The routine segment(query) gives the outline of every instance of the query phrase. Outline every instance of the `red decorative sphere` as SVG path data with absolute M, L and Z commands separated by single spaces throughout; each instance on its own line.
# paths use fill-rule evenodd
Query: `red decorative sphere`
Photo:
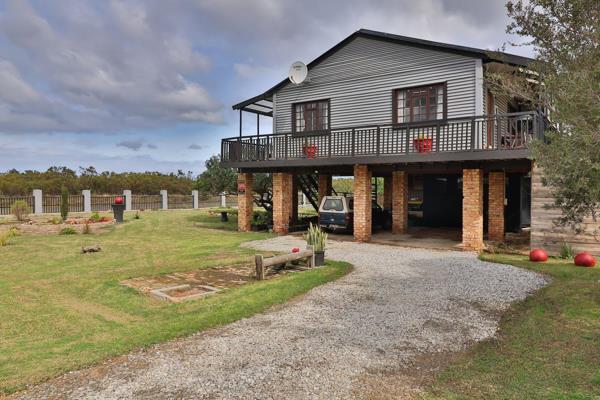
M 529 256 L 529 260 L 535 262 L 543 262 L 547 261 L 548 257 L 548 256 L 545 250 L 541 249 L 535 249 L 530 252 Z
M 300 252 L 300 248 L 296 247 L 295 247 L 293 248 L 292 249 L 292 253 L 296 253 Z
M 124 204 L 124 198 L 120 196 L 116 197 L 114 201 L 116 205 L 117 204 Z
M 582 253 L 577 254 L 575 258 L 574 259 L 574 263 L 576 266 L 591 267 L 595 266 L 596 262 L 595 258 L 590 254 L 586 252 L 582 252 Z

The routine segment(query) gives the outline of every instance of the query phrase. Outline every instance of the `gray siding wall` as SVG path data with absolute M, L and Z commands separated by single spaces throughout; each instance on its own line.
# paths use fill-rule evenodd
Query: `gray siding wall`
M 368 124 L 392 124 L 392 89 L 416 86 L 442 82 L 447 82 L 448 118 L 475 115 L 481 100 L 476 101 L 476 84 L 483 84 L 476 79 L 477 66 L 481 67 L 480 60 L 464 56 L 358 37 L 354 40 L 310 70 L 309 77 L 310 82 L 298 86 L 288 84 L 277 92 L 275 98 L 274 128 L 276 132 L 291 132 L 291 111 L 293 103 L 321 99 L 331 99 L 331 128 Z

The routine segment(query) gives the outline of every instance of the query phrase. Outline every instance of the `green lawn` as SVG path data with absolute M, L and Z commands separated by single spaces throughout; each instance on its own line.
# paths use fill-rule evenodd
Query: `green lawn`
M 12 239 L 12 244 L 0 248 L 0 394 L 17 390 L 28 384 L 39 382 L 57 375 L 133 349 L 185 335 L 252 315 L 341 276 L 350 270 L 349 264 L 331 263 L 325 268 L 287 275 L 273 280 L 254 283 L 225 291 L 203 300 L 179 304 L 171 304 L 153 299 L 120 285 L 119 281 L 129 278 L 252 261 L 254 251 L 237 247 L 241 242 L 268 237 L 267 233 L 234 233 L 235 217 L 224 228 L 218 216 L 210 216 L 200 211 L 143 212 L 142 219 L 136 220 L 129 214 L 124 224 L 95 235 L 43 236 L 23 236 Z M 80 254 L 80 246 L 99 244 L 103 251 L 93 254 Z
M 482 255 L 483 260 L 510 264 L 544 273 L 552 277 L 553 282 L 528 299 L 516 305 L 501 321 L 499 334 L 496 339 L 481 343 L 439 376 L 427 398 L 466 399 L 600 399 L 600 269 L 575 267 L 570 263 L 552 259 L 544 264 L 530 263 L 524 256 L 504 255 Z

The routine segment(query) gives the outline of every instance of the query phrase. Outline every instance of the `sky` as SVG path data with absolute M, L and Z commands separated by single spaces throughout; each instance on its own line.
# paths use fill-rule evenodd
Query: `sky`
M 97 170 L 174 172 L 180 170 L 201 173 L 206 159 L 220 151 L 220 138 L 238 135 L 238 114 L 230 108 L 233 104 L 259 94 L 285 78 L 290 64 L 298 60 L 309 62 L 358 29 L 363 28 L 478 48 L 498 49 L 506 42 L 518 40 L 507 36 L 504 29 L 508 22 L 502 0 L 388 0 L 380 1 L 334 0 L 218 0 L 0 0 L 0 172 L 15 168 L 19 170 L 44 170 L 53 165 L 73 168 L 95 166 Z M 256 117 L 247 113 L 244 133 L 255 133 Z M 507 52 L 531 56 L 531 49 L 524 47 L 508 47 Z M 271 118 L 261 117 L 262 133 L 271 133 Z

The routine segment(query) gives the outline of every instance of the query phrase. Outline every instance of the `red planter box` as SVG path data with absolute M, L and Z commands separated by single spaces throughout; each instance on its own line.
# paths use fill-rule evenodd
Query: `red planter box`
M 302 151 L 303 149 L 303 153 L 307 158 L 311 159 L 315 158 L 318 148 L 316 145 L 311 145 L 307 146 L 303 146 Z
M 413 143 L 416 150 L 420 153 L 427 153 L 431 152 L 432 149 L 433 139 L 429 138 L 423 138 L 419 139 L 414 139 Z

